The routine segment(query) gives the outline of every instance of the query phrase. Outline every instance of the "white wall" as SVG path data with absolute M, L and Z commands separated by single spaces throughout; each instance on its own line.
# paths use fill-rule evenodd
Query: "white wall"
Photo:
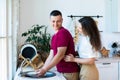
M 100 18 L 93 18 L 98 21 L 99 28 L 100 32 L 101 30 L 104 32 L 101 32 L 103 40 L 103 45 L 106 47 L 108 47 L 109 42 L 116 40 L 120 40 L 120 38 L 118 37 L 120 34 L 120 33 L 106 33 L 105 26 L 106 28 L 105 24 L 105 20 L 106 22 L 105 17 L 106 13 L 105 8 L 105 0 L 20 0 L 20 24 L 18 38 L 18 45 L 20 45 L 24 43 L 24 39 L 22 38 L 21 37 L 21 33 L 22 33 L 28 29 L 34 24 L 44 24 L 49 26 L 49 28 L 48 28 L 50 33 L 53 34 L 53 32 L 52 28 L 49 24 L 49 14 L 52 10 L 57 9 L 61 11 L 63 15 L 64 20 L 63 25 L 64 26 L 69 29 L 69 24 L 70 18 L 66 16 L 71 15 L 78 15 L 82 16 L 80 15 L 87 16 L 94 16 L 99 15 L 104 17 Z

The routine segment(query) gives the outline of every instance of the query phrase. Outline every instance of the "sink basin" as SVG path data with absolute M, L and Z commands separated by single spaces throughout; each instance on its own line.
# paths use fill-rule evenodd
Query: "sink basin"
M 19 76 L 24 77 L 37 78 L 47 78 L 56 76 L 56 73 L 50 71 L 46 72 L 46 74 L 42 76 L 38 76 L 38 74 L 34 71 L 26 71 L 28 72 L 23 72 L 19 74 Z

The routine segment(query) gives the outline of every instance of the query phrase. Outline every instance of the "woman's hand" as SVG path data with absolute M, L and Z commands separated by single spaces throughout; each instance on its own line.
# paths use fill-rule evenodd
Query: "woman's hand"
M 74 62 L 75 59 L 73 55 L 71 54 L 67 55 L 66 55 L 64 59 L 66 62 Z

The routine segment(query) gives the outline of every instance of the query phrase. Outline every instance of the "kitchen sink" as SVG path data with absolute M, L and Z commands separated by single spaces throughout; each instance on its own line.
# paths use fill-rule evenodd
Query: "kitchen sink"
M 42 76 L 38 76 L 38 74 L 34 71 L 25 71 L 27 72 L 23 72 L 19 73 L 19 76 L 23 77 L 36 78 L 48 78 L 56 76 L 56 73 L 49 71 L 45 73 L 46 74 Z

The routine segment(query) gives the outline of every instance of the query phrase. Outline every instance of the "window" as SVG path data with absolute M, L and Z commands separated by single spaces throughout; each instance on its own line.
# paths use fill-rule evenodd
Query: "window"
M 0 52 L 1 50 L 0 63 L 1 63 L 0 70 L 1 71 L 0 74 L 1 75 L 0 80 L 7 80 L 7 39 L 6 26 L 6 1 L 2 0 L 0 2 Z
M 0 55 L 1 53 L 0 58 L 0 80 L 12 80 L 15 74 L 16 70 L 17 56 L 16 57 L 17 53 L 17 46 L 16 48 L 17 44 L 16 46 L 17 41 L 16 43 L 17 37 L 16 38 L 17 33 L 16 35 L 17 31 L 17 26 L 13 24 L 17 23 L 18 25 L 16 18 L 17 20 L 17 15 L 19 14 L 15 13 L 18 11 L 14 9 L 17 9 L 18 7 L 18 4 L 17 7 L 17 8 L 14 7 L 16 4 L 12 5 L 13 2 L 11 1 L 18 2 L 20 1 L 18 0 L 0 0 Z M 15 14 L 14 17 L 15 15 L 14 19 L 12 15 Z M 15 30 L 14 28 L 15 26 Z

